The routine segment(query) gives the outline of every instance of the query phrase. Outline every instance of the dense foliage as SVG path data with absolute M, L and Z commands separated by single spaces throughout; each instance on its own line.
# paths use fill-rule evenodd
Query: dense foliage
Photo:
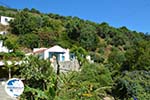
M 111 26 L 105 22 L 101 23 L 97 23 L 86 20 L 81 19 L 77 17 L 63 16 L 56 14 L 48 13 L 50 14 L 45 14 L 41 13 L 35 9 L 24 9 L 19 11 L 14 9 L 9 9 L 4 7 L 0 7 L 0 13 L 7 16 L 12 16 L 16 19 L 10 22 L 9 34 L 0 37 L 4 41 L 4 45 L 13 50 L 10 54 L 0 53 L 0 60 L 9 59 L 15 60 L 18 55 L 21 60 L 24 55 L 18 52 L 23 48 L 27 48 L 29 50 L 39 47 L 50 47 L 56 44 L 66 48 L 70 48 L 72 52 L 76 55 L 80 63 L 81 71 L 75 72 L 61 73 L 60 75 L 56 75 L 56 74 L 51 67 L 49 62 L 44 60 L 39 59 L 35 57 L 30 57 L 25 59 L 26 63 L 22 64 L 17 70 L 21 73 L 13 74 L 19 77 L 25 78 L 24 82 L 26 87 L 25 91 L 21 98 L 28 100 L 71 100 L 69 99 L 78 100 L 100 100 L 106 97 L 113 97 L 117 100 L 132 100 L 137 98 L 139 100 L 149 100 L 150 96 L 150 35 L 145 33 L 133 31 L 124 26 L 117 28 Z M 86 55 L 91 55 L 91 58 L 95 61 L 91 65 L 85 58 Z

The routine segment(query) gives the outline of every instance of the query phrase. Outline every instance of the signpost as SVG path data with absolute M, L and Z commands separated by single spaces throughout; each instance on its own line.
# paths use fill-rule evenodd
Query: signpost
M 16 78 L 11 78 L 13 79 L 9 79 L 6 83 L 5 88 L 6 93 L 10 96 L 14 98 L 17 98 L 18 97 L 23 93 L 24 89 L 24 85 L 22 81 L 20 79 Z

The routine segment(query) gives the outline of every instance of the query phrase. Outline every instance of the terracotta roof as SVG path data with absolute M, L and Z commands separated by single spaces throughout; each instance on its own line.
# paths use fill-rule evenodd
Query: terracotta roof
M 43 48 L 39 50 L 38 50 L 32 53 L 37 54 L 44 52 L 46 49 L 47 51 L 47 48 Z

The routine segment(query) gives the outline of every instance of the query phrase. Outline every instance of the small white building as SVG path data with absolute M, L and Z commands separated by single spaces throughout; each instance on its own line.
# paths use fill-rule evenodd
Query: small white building
M 13 20 L 15 18 L 4 16 L 0 16 L 0 23 L 3 25 L 9 25 L 9 21 Z M 8 47 L 3 46 L 3 40 L 0 40 L 0 52 L 4 52 L 8 53 L 10 51 L 6 48 Z M 7 32 L 7 30 L 2 30 L 4 31 L 0 31 L 0 35 L 5 35 Z
M 5 31 L 2 31 L 1 30 L 0 35 L 4 35 L 8 32 Z
M 56 45 L 52 47 L 47 49 L 48 48 L 36 48 L 33 50 L 33 54 L 37 54 L 41 57 L 39 58 L 48 59 L 52 61 L 52 62 L 56 60 L 56 59 L 61 62 L 64 61 L 70 61 L 70 54 L 69 49 L 65 49 L 57 45 Z
M 10 51 L 7 49 L 8 48 L 3 45 L 3 40 L 0 40 L 0 52 L 3 52 L 8 53 Z M 1 30 L 0 35 L 5 35 L 6 33 L 6 31 L 2 31 Z
M 2 31 L 1 30 L 0 35 L 3 35 L 7 33 L 5 31 Z M 4 41 L 0 40 L 0 49 L 3 45 L 3 42 Z
M 6 48 L 8 47 L 3 46 L 3 40 L 0 40 L 0 52 L 4 52 L 8 53 L 10 51 Z M 7 33 L 5 31 L 1 31 L 0 34 L 1 35 L 5 35 Z
M 0 48 L 0 52 L 3 52 L 8 53 L 10 51 L 6 48 L 8 47 L 3 46 L 1 47 Z
M 9 21 L 13 20 L 15 18 L 3 16 L 0 16 L 0 23 L 3 25 L 9 25 Z

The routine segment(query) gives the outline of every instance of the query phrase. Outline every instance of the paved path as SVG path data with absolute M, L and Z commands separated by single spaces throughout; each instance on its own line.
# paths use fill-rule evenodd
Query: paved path
M 5 91 L 4 86 L 5 85 L 2 85 L 1 81 L 0 84 L 0 100 L 16 100 L 12 98 L 8 95 L 7 94 Z

